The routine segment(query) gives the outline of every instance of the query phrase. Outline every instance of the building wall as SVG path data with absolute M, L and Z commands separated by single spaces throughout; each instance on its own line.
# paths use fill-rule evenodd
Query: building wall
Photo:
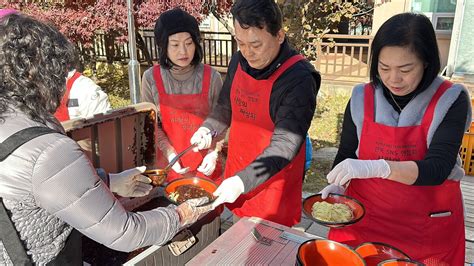
M 394 15 L 401 13 L 406 12 L 411 10 L 411 0 L 393 0 L 382 4 L 377 4 L 374 10 L 372 30 L 372 35 L 374 35 L 380 27 L 386 20 Z
M 443 0 L 393 0 L 377 6 L 374 8 L 373 27 L 372 35 L 375 35 L 380 26 L 388 19 L 394 15 L 405 12 L 411 12 L 415 6 L 418 12 L 438 11 L 447 12 L 454 12 L 452 4 L 440 4 Z M 442 33 L 437 33 L 437 38 L 440 55 L 441 65 L 442 70 L 447 64 L 451 37 L 451 33 L 447 32 Z M 474 14 L 471 15 L 474 22 Z M 473 1 L 468 1 L 472 3 Z M 474 54 L 472 56 L 474 59 Z
M 214 15 L 210 14 L 201 24 L 200 26 L 199 26 L 201 30 L 205 31 L 218 32 L 223 32 L 227 33 L 228 31 L 224 25 L 216 18 L 215 19 Z M 232 26 L 232 20 L 228 18 L 226 20 L 228 24 Z
M 446 67 L 448 59 L 449 50 L 450 46 L 451 37 L 450 35 L 442 34 L 437 34 L 437 39 L 440 56 L 441 66 L 441 70 L 442 70 Z

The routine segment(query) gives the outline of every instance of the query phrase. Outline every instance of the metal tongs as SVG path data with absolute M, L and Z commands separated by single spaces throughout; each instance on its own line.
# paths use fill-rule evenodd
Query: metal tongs
M 182 151 L 172 159 L 166 167 L 162 169 L 155 169 L 145 170 L 144 175 L 148 176 L 152 181 L 153 185 L 158 186 L 162 185 L 165 181 L 167 176 L 167 174 L 171 167 L 187 152 L 193 148 L 196 147 L 197 143 L 193 143 L 195 144 L 192 144 Z M 217 135 L 217 131 L 211 131 L 206 134 L 211 134 L 213 138 Z
M 273 240 L 263 236 L 262 235 L 257 229 L 257 228 L 253 227 L 251 232 L 252 236 L 257 240 L 257 242 L 268 246 L 272 246 L 271 245 L 273 241 Z
M 163 170 L 166 172 L 169 171 L 170 168 L 186 153 L 190 150 L 198 145 L 198 143 L 193 143 L 178 154 L 175 156 Z M 212 130 L 207 133 L 207 134 L 211 134 L 211 137 L 214 138 L 217 136 L 217 131 L 213 130 Z

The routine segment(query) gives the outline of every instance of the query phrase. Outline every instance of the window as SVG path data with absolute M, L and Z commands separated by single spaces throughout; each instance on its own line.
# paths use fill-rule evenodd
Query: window
M 412 5 L 411 3 L 412 11 L 417 12 L 423 12 L 444 13 L 454 13 L 456 8 L 456 1 L 450 0 L 412 0 Z
M 430 19 L 435 30 L 437 34 L 451 34 L 454 22 L 454 14 L 456 7 L 456 0 L 412 0 L 411 8 L 413 12 L 423 13 Z
M 425 12 L 421 12 L 425 15 L 431 20 L 434 29 L 437 34 L 451 34 L 453 28 L 454 20 L 454 13 L 439 13 Z
M 454 19 L 454 13 L 435 13 L 433 16 L 432 22 L 435 30 L 438 33 L 451 33 L 452 29 L 453 29 Z

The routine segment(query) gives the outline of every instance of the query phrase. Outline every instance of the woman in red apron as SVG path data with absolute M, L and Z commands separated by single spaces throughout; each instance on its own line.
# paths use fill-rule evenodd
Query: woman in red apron
M 463 86 L 445 81 L 437 76 L 440 66 L 435 34 L 429 19 L 419 14 L 406 13 L 394 16 L 382 25 L 372 42 L 371 83 L 354 88 L 350 104 L 346 110 L 340 148 L 335 160 L 335 167 L 327 176 L 330 185 L 323 190 L 323 194 L 341 189 L 341 185 L 347 187 L 345 193 L 361 201 L 366 209 L 366 214 L 360 222 L 344 228 L 330 230 L 328 238 L 355 246 L 363 242 L 383 242 L 394 246 L 407 253 L 410 257 L 427 265 L 463 265 L 465 249 L 463 207 L 459 181 L 464 175 L 458 153 L 462 137 L 471 120 L 469 94 Z
M 195 18 L 179 8 L 175 8 L 161 14 L 155 25 L 155 40 L 160 49 L 160 65 L 151 68 L 144 72 L 141 93 L 142 101 L 155 103 L 159 111 L 160 120 L 158 124 L 157 135 L 158 148 L 157 153 L 157 167 L 163 168 L 180 152 L 189 146 L 189 140 L 208 114 L 216 101 L 222 85 L 222 81 L 219 73 L 210 67 L 201 63 L 202 53 L 200 42 L 198 23 Z M 173 165 L 172 170 L 168 175 L 168 181 L 185 175 L 190 176 L 200 176 L 216 180 L 222 175 L 222 168 L 218 155 L 222 147 L 223 137 L 220 137 L 210 149 L 201 151 L 196 153 L 190 152 L 181 157 L 180 161 Z

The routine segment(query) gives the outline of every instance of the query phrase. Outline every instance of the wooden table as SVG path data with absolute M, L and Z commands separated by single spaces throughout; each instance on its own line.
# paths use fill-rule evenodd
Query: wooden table
M 319 237 L 259 218 L 254 217 L 250 218 L 242 218 L 223 234 L 192 259 L 185 265 L 295 265 L 297 251 L 300 244 L 309 239 L 314 239 Z

